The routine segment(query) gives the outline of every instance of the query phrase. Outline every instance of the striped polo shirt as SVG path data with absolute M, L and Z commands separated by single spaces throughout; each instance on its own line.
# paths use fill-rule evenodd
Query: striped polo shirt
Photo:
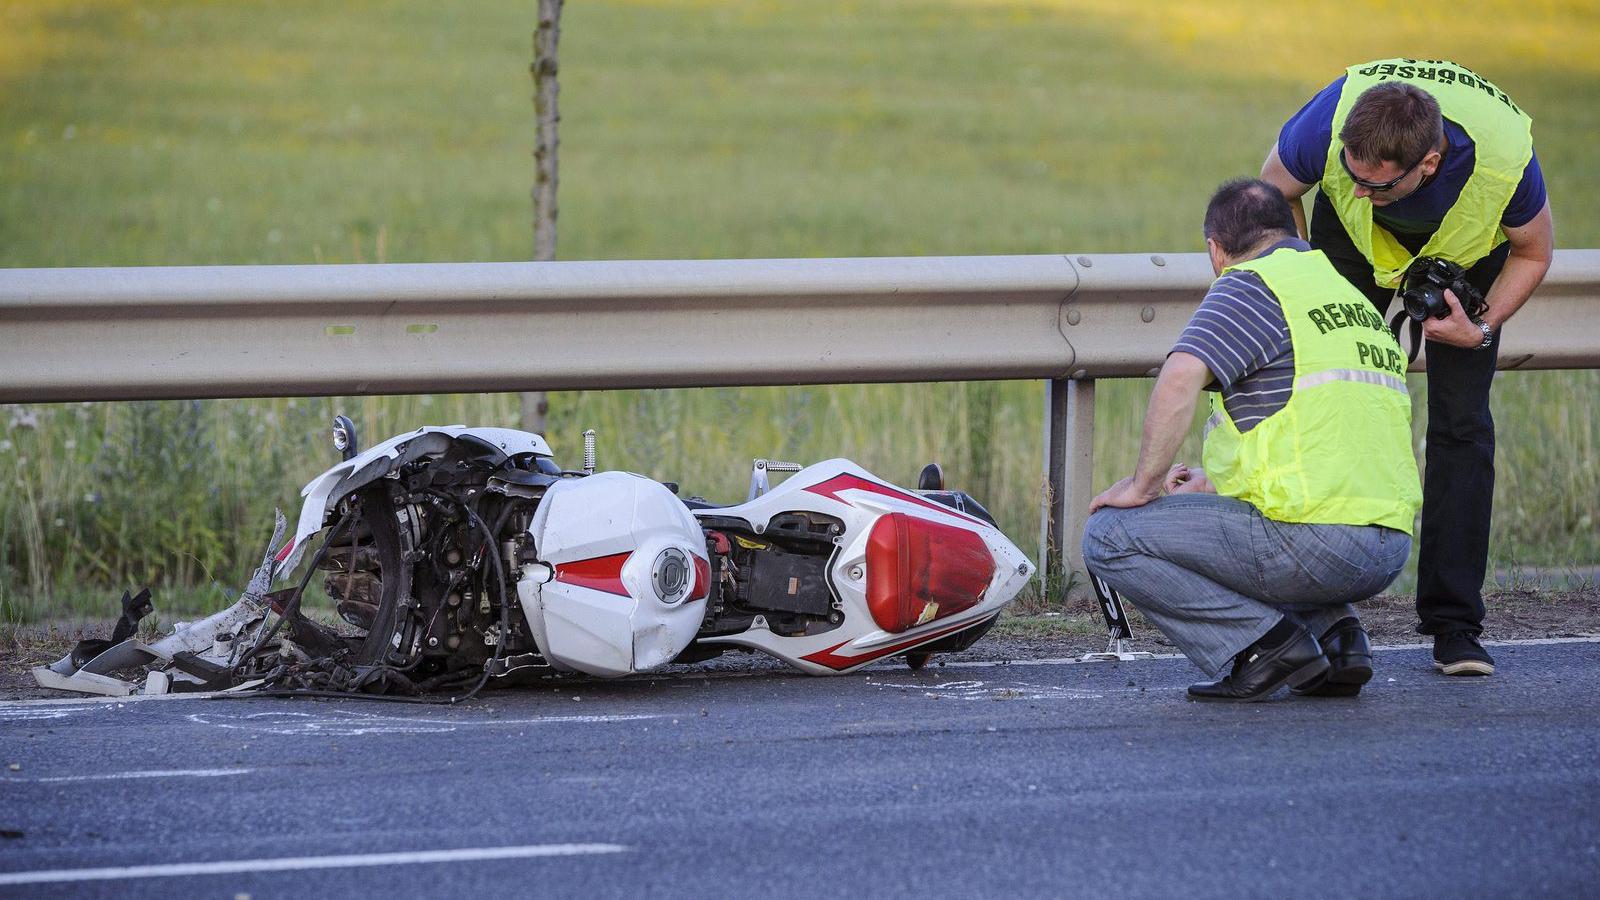
M 1279 301 L 1255 272 L 1241 270 L 1225 273 L 1214 282 L 1172 349 L 1192 354 L 1204 362 L 1214 378 L 1207 390 L 1220 390 L 1226 410 L 1241 432 L 1249 431 L 1262 420 L 1282 409 L 1290 399 L 1294 378 L 1294 356 L 1287 323 Z M 1309 244 L 1296 238 L 1276 243 L 1259 255 L 1264 256 L 1284 247 L 1302 252 L 1311 249 Z

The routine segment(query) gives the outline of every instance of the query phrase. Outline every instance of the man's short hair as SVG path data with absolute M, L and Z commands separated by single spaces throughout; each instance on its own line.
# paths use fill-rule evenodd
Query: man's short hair
M 1429 152 L 1439 147 L 1443 139 L 1442 115 L 1436 99 L 1425 91 L 1412 85 L 1398 82 L 1385 82 L 1366 89 L 1354 102 L 1340 131 L 1339 137 L 1350 157 L 1371 165 L 1390 162 L 1403 166 L 1414 166 Z
M 1229 257 L 1238 257 L 1273 240 L 1281 240 L 1295 236 L 1298 232 L 1290 205 L 1278 188 L 1258 178 L 1240 178 L 1226 182 L 1218 188 L 1209 202 L 1204 221 L 1204 236 L 1215 241 Z

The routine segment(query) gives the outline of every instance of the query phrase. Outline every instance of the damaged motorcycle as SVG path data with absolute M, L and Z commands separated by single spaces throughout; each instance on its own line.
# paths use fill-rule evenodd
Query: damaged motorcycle
M 595 467 L 594 431 L 586 431 L 582 469 L 563 470 L 542 436 L 506 428 L 424 427 L 358 452 L 353 423 L 340 415 L 332 431 L 343 460 L 307 484 L 293 536 L 266 556 L 238 600 L 226 609 L 151 642 L 139 640 L 137 623 L 152 610 L 148 591 L 123 596 L 123 613 L 109 641 L 83 641 L 57 663 L 33 670 L 42 686 L 112 695 L 197 691 L 469 697 L 488 684 L 567 672 L 609 678 L 710 659 L 731 650 L 764 652 L 809 674 L 840 674 L 897 654 L 918 669 L 934 654 L 962 651 L 982 636 L 1034 574 L 1034 567 L 972 497 L 945 488 L 937 465 L 924 468 L 916 491 L 897 487 L 842 458 L 806 466 L 756 459 L 746 501 L 730 507 L 678 496 L 678 485 Z M 301 597 L 318 575 L 344 626 L 329 626 L 301 613 Z M 142 684 L 114 674 L 148 665 Z M 278 547 L 287 526 L 280 513 L 271 546 Z M 271 589 L 299 572 L 292 586 Z

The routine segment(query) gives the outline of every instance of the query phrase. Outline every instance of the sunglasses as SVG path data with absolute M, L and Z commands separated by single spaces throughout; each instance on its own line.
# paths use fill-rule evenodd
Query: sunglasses
M 1339 154 L 1341 165 L 1354 183 L 1370 191 L 1377 192 L 1387 191 L 1392 189 L 1407 177 L 1424 161 L 1420 158 L 1396 178 L 1383 182 L 1374 182 L 1365 180 L 1356 175 L 1350 167 L 1346 155 L 1345 148 L 1341 147 Z M 1425 153 L 1423 159 L 1427 158 Z

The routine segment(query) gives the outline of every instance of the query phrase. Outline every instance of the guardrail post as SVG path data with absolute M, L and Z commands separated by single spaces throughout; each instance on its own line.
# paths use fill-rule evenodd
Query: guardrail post
M 1081 595 L 1087 588 L 1082 558 L 1081 543 L 1092 487 L 1095 380 L 1087 378 L 1049 380 L 1046 385 L 1044 434 L 1045 495 L 1041 526 L 1040 568 L 1045 599 L 1062 601 Z

